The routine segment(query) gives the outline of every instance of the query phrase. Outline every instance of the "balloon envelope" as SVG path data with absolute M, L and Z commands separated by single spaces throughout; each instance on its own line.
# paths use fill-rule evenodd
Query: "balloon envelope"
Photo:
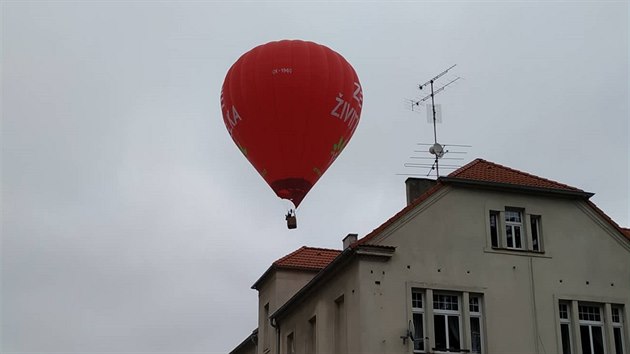
M 226 75 L 221 94 L 221 106 L 224 122 L 233 140 L 245 156 L 280 198 L 291 200 L 297 207 L 309 191 L 337 157 L 351 138 L 359 122 L 363 99 L 362 89 L 355 71 L 341 55 L 324 46 L 311 42 L 296 40 L 283 40 L 258 46 L 243 55 L 235 62 Z

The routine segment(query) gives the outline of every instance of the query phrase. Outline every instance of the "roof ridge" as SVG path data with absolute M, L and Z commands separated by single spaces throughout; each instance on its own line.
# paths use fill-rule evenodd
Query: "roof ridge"
M 467 170 L 473 166 L 481 162 L 489 162 L 481 158 L 477 158 L 465 165 L 452 172 L 447 175 L 448 177 L 452 177 L 457 175 L 460 174 L 466 170 Z
M 536 175 L 523 171 L 519 170 L 497 163 L 478 158 L 473 161 L 448 175 L 448 177 L 454 178 L 458 178 L 457 176 L 461 174 L 465 171 L 478 164 L 483 162 L 492 166 L 504 169 L 521 175 L 540 180 L 553 184 L 557 185 L 564 188 L 575 191 L 583 191 L 583 190 L 560 182 Z M 471 178 L 461 178 L 464 179 L 473 179 Z
M 302 248 L 314 250 L 332 251 L 340 252 L 343 250 L 329 248 L 317 247 L 307 246 L 303 246 Z

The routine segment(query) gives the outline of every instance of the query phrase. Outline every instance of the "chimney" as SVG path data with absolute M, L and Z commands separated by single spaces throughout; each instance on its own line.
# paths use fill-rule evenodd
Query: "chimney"
M 405 181 L 406 187 L 407 206 L 412 203 L 412 202 L 423 194 L 437 183 L 437 181 L 432 179 L 424 178 L 409 178 Z
M 350 233 L 343 239 L 343 248 L 344 250 L 348 248 L 351 244 L 357 241 L 358 234 Z

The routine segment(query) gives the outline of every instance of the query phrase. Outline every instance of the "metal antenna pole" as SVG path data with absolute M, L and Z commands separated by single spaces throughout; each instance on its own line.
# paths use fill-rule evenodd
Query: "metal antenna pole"
M 436 120 L 436 112 L 434 98 L 434 85 L 433 87 L 434 79 L 430 80 L 431 92 L 432 109 L 433 121 L 434 139 L 434 143 L 437 144 Z M 437 154 L 436 155 L 435 161 L 436 171 L 436 176 L 439 177 L 439 164 L 438 159 L 439 161 Z

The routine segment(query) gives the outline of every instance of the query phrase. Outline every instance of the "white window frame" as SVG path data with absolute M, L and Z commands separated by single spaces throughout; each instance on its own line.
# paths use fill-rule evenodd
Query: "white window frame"
M 483 353 L 485 345 L 484 341 L 483 318 L 483 313 L 482 296 L 475 294 L 469 294 L 469 317 L 470 327 L 469 325 L 470 331 L 471 344 L 470 353 Z M 472 344 L 472 318 L 479 318 L 479 332 L 481 352 L 477 352 L 473 351 Z M 473 299 L 475 299 L 477 303 L 478 308 L 477 312 L 472 309 L 473 303 L 472 305 Z
M 611 322 L 613 330 L 613 341 L 615 345 L 615 354 L 620 350 L 616 346 L 617 344 L 615 340 L 615 329 L 619 329 L 621 336 L 621 353 L 626 348 L 626 344 L 624 340 L 624 329 L 623 325 L 624 321 L 623 313 L 624 315 L 623 306 L 613 305 L 611 308 L 611 315 L 612 317 Z M 615 312 L 618 314 L 615 316 Z M 617 320 L 614 319 L 617 317 Z
M 562 325 L 566 325 L 568 329 L 569 343 L 569 352 L 574 354 L 573 342 L 573 338 L 571 324 L 571 303 L 567 301 L 560 301 L 558 305 L 558 315 L 560 326 L 560 349 L 563 354 L 564 350 L 562 339 Z M 563 307 L 566 307 L 566 318 L 563 318 L 561 315 Z
M 412 318 L 411 320 L 414 325 L 415 330 L 415 323 L 413 320 L 413 314 L 420 314 L 422 317 L 422 326 L 423 330 L 421 338 L 415 338 L 415 333 L 413 333 L 414 337 L 413 350 L 414 353 L 426 353 L 427 349 L 426 347 L 428 343 L 424 340 L 426 331 L 426 316 L 424 308 L 426 306 L 425 295 L 424 291 L 417 289 L 412 289 Z M 420 296 L 421 307 L 414 306 L 414 301 L 413 297 L 415 293 Z M 423 349 L 419 350 L 415 350 L 415 343 L 422 340 L 422 345 Z
M 539 214 L 529 214 L 525 208 L 512 206 L 505 206 L 501 208 L 490 208 L 486 209 L 487 244 L 492 250 L 503 251 L 529 252 L 535 254 L 544 254 L 544 245 L 542 225 L 542 216 Z M 493 231 L 496 231 L 496 239 L 493 243 Z M 508 239 L 508 233 L 512 235 Z
M 507 249 L 520 250 L 525 250 L 527 249 L 525 240 L 524 236 L 525 232 L 524 223 L 524 214 L 523 210 L 518 209 L 514 208 L 506 208 L 504 214 L 504 219 L 505 231 L 504 235 L 505 241 L 505 245 Z M 508 213 L 516 213 L 521 221 L 512 221 L 508 220 Z M 508 229 L 510 229 L 513 238 L 512 242 L 514 244 L 510 247 L 508 240 Z M 516 240 L 517 239 L 516 232 L 517 228 L 519 229 L 519 233 L 518 237 L 521 245 L 518 248 Z
M 530 247 L 531 252 L 542 252 L 542 239 L 541 234 L 542 236 L 541 219 L 542 219 L 540 215 L 529 215 L 529 223 L 528 236 L 527 240 L 528 240 Z M 536 245 L 538 249 L 534 249 L 535 245 L 534 240 L 534 230 L 536 233 Z
M 605 354 L 606 352 L 606 336 L 604 324 L 603 305 L 599 304 L 588 303 L 578 304 L 578 322 L 580 329 L 580 337 L 581 335 L 581 326 L 588 326 L 589 332 L 589 337 L 590 349 L 591 353 L 594 353 L 593 332 L 593 327 L 597 327 L 600 328 L 602 335 L 602 343 Z M 580 319 L 581 307 L 586 307 L 595 308 L 598 310 L 599 320 L 586 320 Z M 582 345 L 580 340 L 580 346 Z
M 449 352 L 450 346 L 450 334 L 448 328 L 448 318 L 451 316 L 456 316 L 458 320 L 459 349 L 461 350 L 463 346 L 462 325 L 462 319 L 463 313 L 461 305 L 462 301 L 461 302 L 462 297 L 461 294 L 456 294 L 449 292 L 438 292 L 433 293 L 434 298 L 433 305 L 433 323 L 435 323 L 435 316 L 443 316 L 445 320 L 445 329 L 444 327 L 446 338 L 446 351 L 442 351 L 436 348 L 435 351 L 438 352 Z M 454 310 L 436 309 L 435 304 L 435 296 L 451 296 L 457 298 L 457 306 L 458 310 Z M 438 330 L 434 328 L 434 334 Z

